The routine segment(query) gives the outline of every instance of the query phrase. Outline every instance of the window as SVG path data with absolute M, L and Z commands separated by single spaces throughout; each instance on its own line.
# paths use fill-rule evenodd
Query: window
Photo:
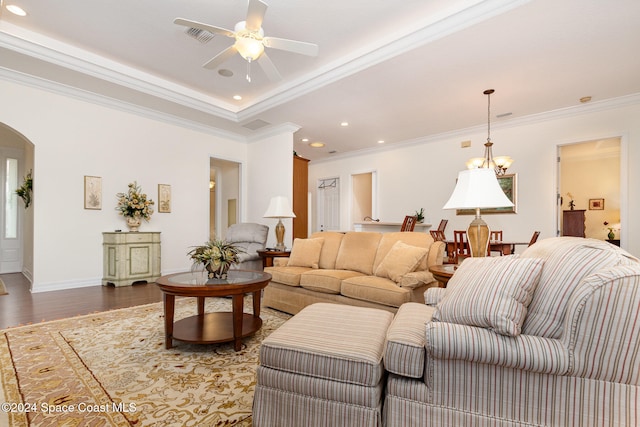
M 6 165 L 5 190 L 5 217 L 4 238 L 17 238 L 18 217 L 17 200 L 17 195 L 15 191 L 18 187 L 18 160 L 13 158 L 6 158 Z

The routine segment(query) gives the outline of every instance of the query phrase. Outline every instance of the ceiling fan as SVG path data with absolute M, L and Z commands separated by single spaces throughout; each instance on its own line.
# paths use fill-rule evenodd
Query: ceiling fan
M 250 66 L 253 61 L 257 61 L 260 66 L 270 80 L 277 81 L 282 79 L 281 75 L 266 53 L 265 48 L 272 48 L 315 57 L 318 53 L 318 46 L 311 43 L 272 37 L 265 37 L 261 26 L 268 6 L 260 0 L 249 0 L 247 15 L 245 21 L 241 21 L 236 24 L 233 31 L 223 28 L 182 18 L 174 19 L 175 24 L 206 31 L 214 34 L 226 36 L 235 39 L 235 43 L 221 52 L 203 65 L 202 67 L 213 70 L 238 52 L 248 63 L 247 68 L 247 79 L 250 83 Z

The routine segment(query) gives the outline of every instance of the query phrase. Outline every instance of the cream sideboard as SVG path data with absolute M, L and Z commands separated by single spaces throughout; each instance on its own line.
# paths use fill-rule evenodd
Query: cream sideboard
M 154 282 L 161 274 L 161 255 L 160 232 L 103 232 L 103 274 L 102 285 L 112 284 L 117 287 L 122 286 L 129 286 L 136 282 Z

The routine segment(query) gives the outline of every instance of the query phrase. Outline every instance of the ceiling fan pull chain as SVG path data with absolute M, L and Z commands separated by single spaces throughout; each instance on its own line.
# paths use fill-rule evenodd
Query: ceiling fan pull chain
M 251 58 L 248 58 L 247 61 L 247 71 L 246 78 L 249 83 L 251 82 L 251 61 L 252 63 Z

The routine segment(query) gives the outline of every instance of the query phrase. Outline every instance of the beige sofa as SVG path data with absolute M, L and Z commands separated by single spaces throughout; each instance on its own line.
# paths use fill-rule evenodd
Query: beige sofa
M 263 305 L 288 313 L 295 314 L 308 305 L 319 302 L 327 302 L 385 309 L 394 313 L 405 302 L 424 302 L 424 293 L 427 288 L 437 287 L 438 283 L 427 269 L 431 265 L 442 264 L 445 247 L 444 242 L 435 242 L 429 234 L 422 232 L 403 232 L 387 233 L 365 232 L 317 232 L 308 239 L 295 239 L 290 258 L 275 258 L 273 267 L 268 267 L 264 270 L 272 275 L 272 281 L 264 292 Z

